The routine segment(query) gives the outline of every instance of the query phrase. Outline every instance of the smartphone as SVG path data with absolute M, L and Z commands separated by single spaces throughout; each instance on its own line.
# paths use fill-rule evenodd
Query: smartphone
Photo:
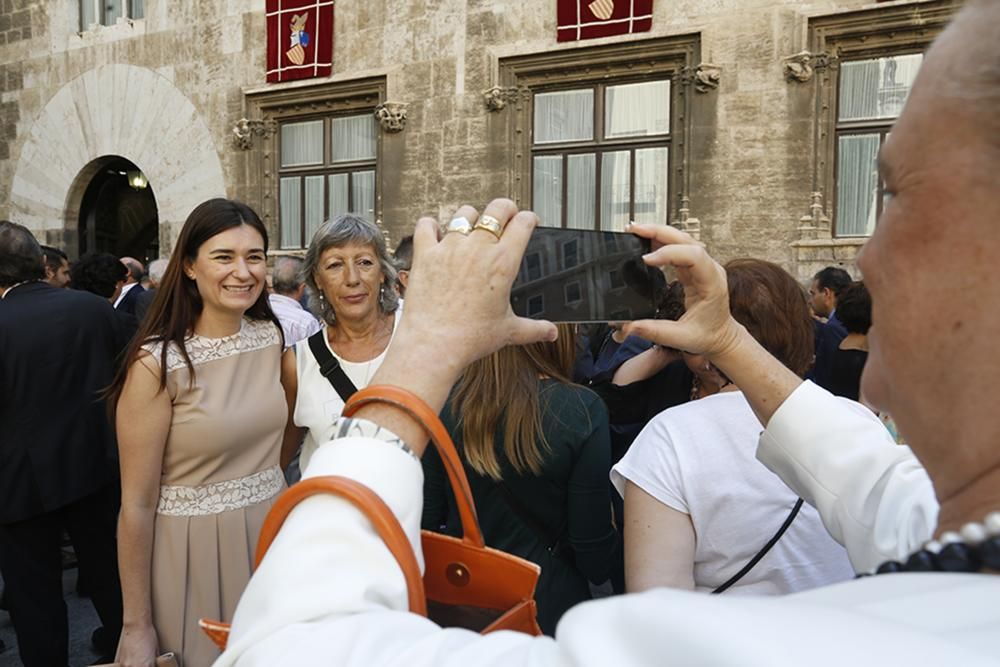
M 645 265 L 641 256 L 650 251 L 649 241 L 627 233 L 538 227 L 533 232 L 511 291 L 511 302 L 514 313 L 520 316 L 566 323 L 594 323 L 627 321 L 654 317 L 655 301 L 666 282 L 661 271 Z

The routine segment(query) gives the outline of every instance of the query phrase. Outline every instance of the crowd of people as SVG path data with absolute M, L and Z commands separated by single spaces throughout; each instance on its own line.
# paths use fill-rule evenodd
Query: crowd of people
M 13 222 L 0 222 L 0 430 L 0 571 L 22 661 L 30 666 L 68 663 L 58 546 L 67 532 L 102 625 L 93 639 L 110 662 L 146 667 L 170 651 L 185 665 L 464 664 L 732 663 L 737 664 L 957 662 L 994 665 L 1000 617 L 1000 465 L 997 423 L 988 406 L 1000 360 L 988 351 L 1000 329 L 1000 316 L 967 287 L 992 277 L 982 258 L 1000 247 L 995 190 L 1000 11 L 994 3 L 973 0 L 932 48 L 880 160 L 890 199 L 859 263 L 867 282 L 829 266 L 804 287 L 778 265 L 750 258 L 718 265 L 697 242 L 671 226 L 631 225 L 629 231 L 655 242 L 646 263 L 677 271 L 659 297 L 658 319 L 587 329 L 518 318 L 509 309 L 510 286 L 537 218 L 500 198 L 481 211 L 465 205 L 445 227 L 424 218 L 392 254 L 378 226 L 349 214 L 322 224 L 303 257 L 268 258 L 268 231 L 252 208 L 233 200 L 210 199 L 190 213 L 169 259 L 150 263 L 148 290 L 139 261 L 92 253 L 73 262 Z M 537 620 L 546 638 L 441 628 L 407 609 L 407 592 L 399 567 L 355 507 L 331 496 L 309 498 L 291 514 L 255 573 L 254 552 L 266 515 L 286 488 L 304 478 L 340 474 L 370 487 L 397 517 L 418 555 L 420 528 L 461 537 L 462 527 L 443 458 L 429 449 L 423 425 L 391 404 L 366 404 L 347 418 L 344 407 L 358 390 L 386 385 L 405 389 L 439 415 L 460 454 L 486 544 L 538 564 Z M 234 620 L 228 646 L 222 654 L 197 625 L 200 618 Z M 885 424 L 889 414 L 911 443 L 901 447 Z M 926 308 L 934 308 L 939 326 L 919 327 Z M 945 85 L 955 71 L 968 79 L 960 89 Z M 959 230 L 938 224 L 945 213 Z
M 185 223 L 172 257 L 149 262 L 148 282 L 141 262 L 104 253 L 90 253 L 71 263 L 59 250 L 41 246 L 38 267 L 31 264 L 32 239 L 25 230 L 5 222 L 6 252 L 20 252 L 21 269 L 10 263 L 9 305 L 35 290 L 58 303 L 80 291 L 100 298 L 85 301 L 107 328 L 89 333 L 76 329 L 66 306 L 46 311 L 53 339 L 21 344 L 63 348 L 63 386 L 91 404 L 90 421 L 66 418 L 62 426 L 94 436 L 89 456 L 100 446 L 101 474 L 86 468 L 88 477 L 106 482 L 91 518 L 102 526 L 85 532 L 63 517 L 82 501 L 52 498 L 53 510 L 18 521 L 36 531 L 46 522 L 47 545 L 22 545 L 27 561 L 51 559 L 57 534 L 64 527 L 80 556 L 80 576 L 98 582 L 92 595 L 104 625 L 94 635 L 95 648 L 131 666 L 169 649 L 190 665 L 211 664 L 219 652 L 198 627 L 199 618 L 231 618 L 252 572 L 252 556 L 264 519 L 280 491 L 297 481 L 319 447 L 336 436 L 335 426 L 348 399 L 376 375 L 399 328 L 412 265 L 413 238 L 406 237 L 391 255 L 379 227 L 355 215 L 338 216 L 318 229 L 304 257 L 281 255 L 267 267 L 268 233 L 255 212 L 239 202 L 216 198 L 196 208 Z M 503 348 L 466 366 L 441 416 L 464 461 L 486 543 L 539 564 L 542 573 L 535 593 L 540 628 L 552 636 L 564 612 L 590 598 L 660 586 L 714 590 L 747 563 L 790 507 L 800 513 L 795 494 L 751 459 L 756 421 L 739 388 L 706 359 L 624 335 L 619 325 L 588 332 L 560 324 L 558 340 Z M 728 265 L 733 315 L 799 376 L 813 368 L 814 325 L 803 289 L 782 268 L 766 262 L 746 260 Z M 781 594 L 852 577 L 845 550 L 828 536 L 815 509 L 807 506 L 765 562 L 729 585 L 734 593 Z M 31 632 L 41 618 L 66 624 L 48 566 L 22 578 L 19 561 L 3 559 L 7 579 L 26 583 L 7 587 L 24 664 L 62 664 L 65 642 L 41 642 Z M 431 452 L 424 460 L 423 528 L 459 536 L 462 528 L 441 459 Z M 72 359 L 69 332 L 102 350 L 99 374 L 74 383 L 64 378 L 98 353 Z M 677 320 L 684 312 L 684 287 L 677 282 L 667 284 L 659 300 L 663 317 Z M 78 471 L 38 467 L 33 474 L 51 481 Z M 94 565 L 88 541 L 98 539 L 107 559 Z M 58 431 L 45 439 L 54 456 L 64 444 Z M 104 404 L 115 428 L 93 406 Z M 21 402 L 26 410 L 36 398 L 29 391 Z

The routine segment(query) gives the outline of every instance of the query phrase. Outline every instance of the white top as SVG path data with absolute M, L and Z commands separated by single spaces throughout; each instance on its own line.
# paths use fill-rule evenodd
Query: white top
M 341 414 L 345 403 L 330 383 L 320 372 L 319 366 L 306 340 L 300 340 L 295 347 L 298 387 L 293 419 L 296 426 L 307 428 L 300 457 L 300 470 L 305 470 L 313 454 L 320 444 L 333 438 L 333 423 Z M 326 325 L 322 326 L 323 340 L 332 354 L 340 363 L 345 373 L 358 390 L 366 387 L 383 362 L 392 338 L 384 351 L 368 362 L 351 362 L 339 357 L 330 346 L 326 333 Z M 402 300 L 396 310 L 391 337 L 395 336 L 402 310 Z
M 327 495 L 308 497 L 291 513 L 239 601 L 227 648 L 214 667 L 247 666 L 405 665 L 415 667 L 487 666 L 736 665 L 749 667 L 889 665 L 1000 665 L 1000 575 L 930 573 L 875 576 L 781 597 L 710 595 L 667 589 L 588 602 L 569 610 L 558 626 L 555 639 L 501 631 L 485 636 L 461 629 L 442 630 L 426 619 L 406 612 L 406 591 L 397 564 L 364 515 L 346 501 Z M 808 382 L 800 386 L 775 413 L 761 441 L 758 454 L 808 501 L 815 500 L 828 526 L 836 526 L 850 547 L 852 559 L 868 559 L 878 552 L 908 550 L 912 539 L 926 539 L 928 518 L 936 518 L 937 503 L 926 474 L 920 474 L 908 449 L 891 443 L 883 426 Z M 364 483 L 384 500 L 400 522 L 420 560 L 422 470 L 414 458 L 392 444 L 375 438 L 343 437 L 320 448 L 305 476 L 342 475 Z
M 764 546 L 785 521 L 799 496 L 754 458 L 754 446 L 763 430 L 742 392 L 724 392 L 665 410 L 648 423 L 624 457 L 612 468 L 612 482 L 623 496 L 627 479 L 666 506 L 690 516 L 696 536 L 693 573 L 696 591 L 712 591 L 738 572 Z M 815 509 L 804 504 L 791 525 L 769 552 L 725 594 L 785 594 L 850 579 L 854 574 L 845 550 L 830 537 Z
M 283 332 L 285 349 L 292 347 L 301 340 L 306 339 L 320 329 L 321 325 L 318 319 L 303 308 L 299 302 L 287 296 L 275 293 L 271 293 L 268 298 L 272 310 L 280 322 Z

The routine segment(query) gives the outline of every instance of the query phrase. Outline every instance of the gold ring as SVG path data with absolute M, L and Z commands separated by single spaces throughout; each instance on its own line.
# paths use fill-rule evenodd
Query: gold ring
M 472 226 L 466 217 L 455 217 L 447 225 L 445 229 L 445 233 L 457 232 L 467 236 L 472 230 Z
M 488 215 L 482 215 L 472 229 L 481 229 L 487 231 L 495 236 L 499 241 L 503 230 L 503 226 L 495 217 Z

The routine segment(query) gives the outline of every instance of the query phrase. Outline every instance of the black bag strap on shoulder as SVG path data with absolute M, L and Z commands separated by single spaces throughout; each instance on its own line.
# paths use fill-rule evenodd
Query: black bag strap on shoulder
M 330 383 L 344 402 L 346 404 L 353 394 L 357 392 L 357 388 L 346 374 L 337 359 L 329 350 L 324 339 L 326 329 L 322 329 L 308 338 L 308 342 L 310 349 L 320 368 L 320 372 Z
M 767 554 L 780 539 L 792 523 L 802 507 L 803 501 L 800 497 L 782 525 L 777 532 L 762 548 L 756 555 L 752 557 L 744 567 L 732 577 L 710 593 L 714 594 L 718 594 L 723 592 L 732 586 L 753 569 L 758 562 Z

